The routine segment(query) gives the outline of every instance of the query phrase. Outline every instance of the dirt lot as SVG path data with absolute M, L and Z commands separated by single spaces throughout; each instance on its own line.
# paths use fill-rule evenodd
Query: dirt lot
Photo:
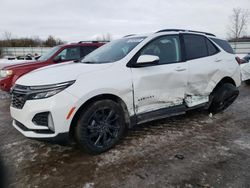
M 69 144 L 64 146 L 53 143 L 46 143 L 28 139 L 24 137 L 12 127 L 9 111 L 9 101 L 8 96 L 1 95 L 0 100 L 0 134 L 1 142 L 0 149 L 1 155 L 5 165 L 5 174 L 8 179 L 7 186 L 12 187 L 83 187 L 89 188 L 94 187 L 250 187 L 250 117 L 249 113 L 250 107 L 250 87 L 243 85 L 240 89 L 240 96 L 234 104 L 227 110 L 223 113 L 211 117 L 205 112 L 198 110 L 189 113 L 185 115 L 154 122 L 139 127 L 129 132 L 125 139 L 118 146 L 106 153 L 96 156 L 87 155 L 79 150 L 75 144 Z

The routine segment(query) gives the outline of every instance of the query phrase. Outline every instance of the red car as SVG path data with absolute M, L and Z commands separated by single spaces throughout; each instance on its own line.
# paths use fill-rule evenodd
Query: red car
M 78 43 L 77 43 L 62 45 L 61 45 L 54 47 L 48 52 L 44 55 L 43 55 L 36 61 L 7 66 L 3 68 L 0 72 L 0 88 L 1 90 L 9 92 L 11 88 L 15 83 L 18 78 L 27 73 L 39 68 L 46 66 L 69 61 L 78 60 L 82 58 L 94 50 L 101 46 L 105 44 L 105 42 L 100 42 L 94 41 L 90 42 L 86 41 L 82 41 Z

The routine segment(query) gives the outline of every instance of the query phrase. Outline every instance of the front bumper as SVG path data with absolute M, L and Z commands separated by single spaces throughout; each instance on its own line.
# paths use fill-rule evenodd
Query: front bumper
M 66 118 L 71 108 L 74 107 L 78 99 L 74 96 L 65 91 L 63 91 L 47 99 L 31 100 L 27 100 L 24 105 L 22 109 L 14 108 L 12 105 L 10 108 L 11 115 L 13 119 L 13 126 L 20 132 L 25 136 L 31 138 L 52 138 L 56 137 L 60 134 L 64 133 L 68 133 L 70 128 L 70 124 L 75 112 L 70 116 L 72 117 L 68 119 Z M 53 120 L 54 130 L 52 130 L 47 126 L 42 126 L 35 124 L 32 120 L 36 115 L 45 112 L 49 112 Z

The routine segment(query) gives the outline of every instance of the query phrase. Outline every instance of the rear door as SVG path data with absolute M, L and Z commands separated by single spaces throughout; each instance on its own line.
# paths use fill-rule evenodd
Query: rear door
M 201 35 L 191 34 L 182 34 L 185 47 L 186 60 L 189 68 L 187 88 L 187 94 L 193 96 L 208 96 L 211 91 L 211 86 L 214 85 L 213 81 L 215 81 L 217 76 L 220 71 L 222 67 L 222 60 L 219 54 L 219 49 L 209 40 L 205 36 Z
M 139 114 L 164 108 L 179 105 L 183 103 L 183 101 L 187 84 L 187 64 L 182 61 L 182 53 L 180 40 L 178 35 L 167 35 L 156 38 L 143 47 L 136 56 L 137 60 L 140 55 L 154 55 L 159 57 L 159 63 L 148 66 L 136 68 L 131 68 L 133 79 L 134 95 L 135 113 Z

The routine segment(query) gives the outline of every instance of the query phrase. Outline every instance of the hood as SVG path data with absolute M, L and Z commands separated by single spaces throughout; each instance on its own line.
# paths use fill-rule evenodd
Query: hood
M 28 86 L 44 85 L 55 84 L 73 80 L 76 80 L 79 75 L 81 75 L 89 73 L 95 71 L 102 70 L 109 67 L 113 65 L 113 63 L 97 64 L 74 63 L 73 63 L 72 62 L 68 63 L 63 63 L 55 65 L 49 66 L 39 69 L 33 71 L 23 76 L 19 79 L 17 80 L 16 84 L 18 84 Z
M 22 64 L 34 62 L 33 60 L 13 60 L 1 59 L 0 62 L 0 69 L 11 69 L 9 68 L 14 67 L 20 64 Z
M 7 60 L 11 62 L 6 62 L 6 64 L 3 68 L 7 70 L 8 68 L 8 70 L 12 69 L 16 69 L 16 68 L 25 66 L 26 65 L 31 65 L 37 63 L 42 63 L 44 63 L 40 61 L 40 62 L 39 61 L 29 60 Z M 1 62 L 0 65 L 1 67 Z

